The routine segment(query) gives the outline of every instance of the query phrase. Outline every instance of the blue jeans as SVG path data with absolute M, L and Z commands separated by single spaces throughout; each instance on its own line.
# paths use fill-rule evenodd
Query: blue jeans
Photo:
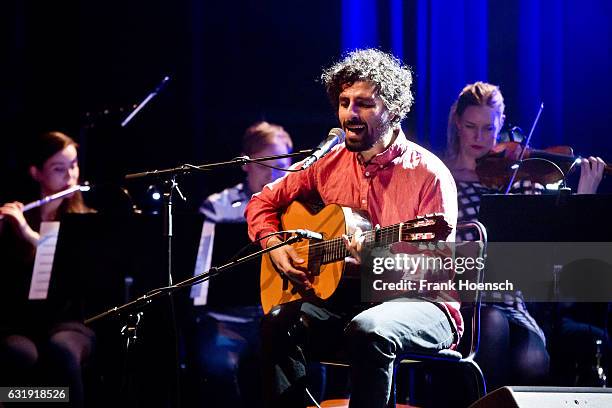
M 365 407 L 370 408 L 385 407 L 390 399 L 394 363 L 397 356 L 410 350 L 437 350 L 450 347 L 454 340 L 454 329 L 449 317 L 435 303 L 415 300 L 409 301 L 395 300 L 365 309 L 339 308 L 335 305 L 324 302 L 294 302 L 282 306 L 265 316 L 262 322 L 262 339 L 264 396 L 269 407 L 304 407 L 308 401 L 305 397 L 304 388 L 306 381 L 306 360 L 332 358 L 339 355 L 347 359 L 351 366 L 352 392 L 350 403 L 351 408 Z

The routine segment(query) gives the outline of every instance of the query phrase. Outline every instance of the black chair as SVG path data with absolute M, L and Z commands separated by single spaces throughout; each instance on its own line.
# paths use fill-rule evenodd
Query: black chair
M 417 350 L 401 354 L 396 360 L 392 397 L 388 408 L 396 407 L 395 395 L 396 387 L 401 382 L 397 375 L 399 367 L 409 367 L 417 363 L 425 368 L 434 367 L 455 366 L 463 372 L 469 372 L 474 387 L 472 395 L 465 402 L 467 406 L 486 394 L 486 384 L 482 371 L 474 359 L 479 346 L 481 294 L 479 290 L 473 291 L 460 291 L 462 306 L 461 311 L 466 323 L 466 330 L 457 350 L 446 349 L 433 352 Z M 457 224 L 457 230 L 471 230 L 477 232 L 478 240 L 470 243 L 458 243 L 456 249 L 458 255 L 476 256 L 486 258 L 487 236 L 486 228 L 478 221 Z M 484 283 L 484 270 L 476 270 L 474 276 L 468 277 L 471 282 Z M 323 365 L 348 367 L 346 361 L 321 361 Z M 466 279 L 465 275 L 455 274 L 455 280 Z M 467 248 L 471 251 L 467 254 L 463 252 Z
M 465 324 L 465 331 L 457 350 L 444 349 L 436 352 L 429 352 L 417 350 L 402 354 L 398 359 L 397 367 L 417 363 L 421 363 L 427 367 L 435 365 L 445 366 L 455 366 L 463 372 L 470 373 L 473 386 L 473 396 L 469 396 L 469 403 L 474 402 L 486 394 L 486 383 L 482 371 L 474 359 L 475 355 L 478 350 L 480 337 L 480 321 L 481 293 L 477 290 L 472 291 L 459 291 L 462 304 L 461 309 Z M 487 238 L 486 228 L 479 221 L 461 223 L 457 225 L 457 230 L 471 230 L 477 232 L 478 240 L 474 242 L 458 243 L 456 249 L 458 255 L 466 255 L 486 258 Z M 480 284 L 484 282 L 484 270 L 474 270 L 475 274 L 469 278 L 464 275 L 455 274 L 455 280 L 464 279 Z M 397 385 L 398 380 L 396 375 L 394 380 Z M 463 252 L 467 247 L 468 253 Z

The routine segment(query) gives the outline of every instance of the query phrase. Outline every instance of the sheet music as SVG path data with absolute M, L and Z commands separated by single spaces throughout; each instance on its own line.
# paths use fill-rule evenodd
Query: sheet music
M 209 270 L 211 266 L 212 254 L 214 239 L 215 224 L 205 220 L 202 227 L 202 232 L 198 250 L 197 258 L 194 272 L 194 276 L 200 274 Z M 205 305 L 207 301 L 209 282 L 205 281 L 192 287 L 191 294 L 195 306 Z
M 42 300 L 47 299 L 53 264 L 59 230 L 60 226 L 60 222 L 55 221 L 53 222 L 42 222 L 40 229 L 40 240 L 37 247 L 28 300 Z

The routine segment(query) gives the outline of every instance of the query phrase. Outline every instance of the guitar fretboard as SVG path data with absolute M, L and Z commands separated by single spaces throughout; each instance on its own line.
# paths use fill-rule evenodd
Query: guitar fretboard
M 367 247 L 382 246 L 389 245 L 403 240 L 402 233 L 405 228 L 404 224 L 400 223 L 391 226 L 363 232 L 364 240 L 363 245 Z M 321 242 L 310 243 L 310 249 L 311 253 L 316 254 L 320 257 L 321 263 L 328 263 L 342 260 L 350 255 L 341 237 Z M 350 240 L 353 235 L 349 235 Z

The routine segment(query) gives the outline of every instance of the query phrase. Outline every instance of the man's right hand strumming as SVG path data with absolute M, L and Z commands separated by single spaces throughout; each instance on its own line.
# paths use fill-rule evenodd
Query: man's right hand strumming
M 304 264 L 304 259 L 300 257 L 295 249 L 289 245 L 285 245 L 274 250 L 269 253 L 270 257 L 277 269 L 291 278 L 301 283 L 308 289 L 313 287 L 305 270 L 296 269 L 296 265 L 298 267 Z M 279 237 L 274 236 L 267 240 L 267 248 L 284 242 Z

